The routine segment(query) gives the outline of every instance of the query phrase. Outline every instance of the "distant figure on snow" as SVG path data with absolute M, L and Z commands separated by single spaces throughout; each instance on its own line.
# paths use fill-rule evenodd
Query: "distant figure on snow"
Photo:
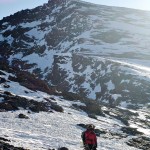
M 94 131 L 95 126 L 91 124 L 87 125 L 87 130 L 83 132 L 82 133 L 81 137 L 83 142 L 84 148 L 84 150 L 96 150 L 97 146 L 97 140 L 96 135 Z

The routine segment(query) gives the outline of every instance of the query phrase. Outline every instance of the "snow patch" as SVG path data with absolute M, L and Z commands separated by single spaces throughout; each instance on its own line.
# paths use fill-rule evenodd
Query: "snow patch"
M 0 97 L 0 103 L 2 103 L 4 99 L 3 97 Z
M 104 84 L 107 85 L 107 88 L 109 91 L 115 89 L 115 85 L 113 84 L 111 80 L 108 82 Z

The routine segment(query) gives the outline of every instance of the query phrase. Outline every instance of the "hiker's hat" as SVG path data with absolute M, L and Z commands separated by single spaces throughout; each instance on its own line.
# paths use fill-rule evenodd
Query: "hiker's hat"
M 96 127 L 92 124 L 88 124 L 87 127 L 87 129 L 94 129 Z

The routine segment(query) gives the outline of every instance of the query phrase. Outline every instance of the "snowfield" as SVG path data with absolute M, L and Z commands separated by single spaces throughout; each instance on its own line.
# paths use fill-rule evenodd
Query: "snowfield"
M 64 113 L 56 113 L 58 112 L 50 113 L 43 113 L 45 112 L 38 113 L 34 113 L 28 114 L 27 111 L 19 110 L 21 111 L 11 112 L 6 112 L 0 113 L 0 136 L 2 137 L 6 137 L 6 135 L 9 140 L 11 140 L 11 144 L 17 146 L 27 148 L 31 150 L 47 150 L 48 148 L 52 148 L 67 147 L 71 150 L 77 150 L 82 149 L 81 146 L 81 133 L 84 130 L 76 125 L 80 123 L 86 123 L 84 124 L 91 123 L 91 122 L 95 124 L 97 128 L 101 129 L 102 128 L 109 130 L 115 131 L 117 132 L 122 124 L 116 121 L 112 120 L 108 118 L 101 118 L 101 121 L 98 121 L 88 118 L 85 113 L 81 112 L 72 109 L 66 108 L 69 106 L 66 106 L 65 111 Z M 98 137 L 98 150 L 136 150 L 136 148 L 130 147 L 124 142 L 128 140 L 126 139 L 118 139 L 112 138 L 108 136 L 110 138 Z M 22 119 L 20 119 L 17 117 L 19 113 L 22 113 L 27 115 L 30 119 L 26 120 Z

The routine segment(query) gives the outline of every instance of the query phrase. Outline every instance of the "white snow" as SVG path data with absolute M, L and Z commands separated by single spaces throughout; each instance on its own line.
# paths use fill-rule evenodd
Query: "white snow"
M 14 39 L 10 34 L 7 38 L 8 43 L 11 45 Z
M 123 108 L 125 108 L 131 103 L 127 103 L 126 101 L 122 102 L 121 102 L 120 106 Z
M 2 34 L 0 34 L 0 40 L 1 42 L 4 41 L 4 38 Z
M 29 22 L 23 23 L 21 23 L 20 26 L 22 26 L 24 28 L 28 28 L 26 27 L 32 28 L 37 26 L 41 24 L 41 21 L 35 21 L 28 23 Z
M 12 62 L 14 60 L 12 59 L 17 59 L 21 60 L 23 56 L 23 54 L 22 53 L 18 53 L 14 55 L 10 55 L 9 59 L 8 57 L 9 62 Z
M 101 85 L 99 84 L 95 86 L 93 90 L 92 88 L 89 95 L 87 96 L 92 99 L 96 99 L 96 93 L 100 93 L 101 91 Z
M 143 128 L 135 124 L 130 124 L 130 127 L 137 128 L 138 131 L 144 133 L 146 135 L 150 136 L 150 130 L 148 129 Z
M 115 86 L 112 82 L 111 80 L 108 82 L 104 84 L 107 85 L 107 89 L 109 90 L 113 90 L 115 87 Z
M 61 6 L 57 7 L 56 8 L 52 10 L 52 14 L 57 13 L 59 13 L 61 8 L 63 7 Z
M 1 33 L 5 33 L 3 32 L 8 31 L 10 30 L 11 31 L 15 29 L 16 27 L 17 26 L 13 26 L 9 25 L 4 31 L 3 29 Z
M 8 24 L 8 22 L 5 22 L 1 25 L 4 26 Z
M 122 97 L 121 94 L 113 94 L 111 95 L 114 100 L 117 100 L 118 97 Z
M 27 61 L 28 59 L 28 62 L 32 64 L 32 63 L 36 63 L 37 64 L 37 68 L 38 67 L 42 70 L 40 71 L 44 71 L 47 66 L 47 65 L 51 67 L 54 60 L 54 55 L 56 52 L 52 50 L 51 49 L 51 53 L 49 53 L 48 49 L 47 51 L 46 49 L 45 54 L 44 56 L 39 56 L 38 54 L 34 53 L 25 57 L 22 58 L 22 60 Z
M 56 113 L 58 112 L 50 113 L 46 113 L 42 112 L 38 113 L 28 114 L 27 111 L 8 112 L 0 113 L 0 136 L 8 135 L 8 139 L 12 140 L 11 144 L 34 150 L 45 150 L 49 148 L 57 148 L 62 147 L 64 146 L 69 148 L 69 150 L 77 150 L 81 149 L 81 133 L 83 130 L 79 127 L 76 125 L 80 123 L 85 123 L 85 124 L 93 122 L 96 126 L 97 128 L 111 130 L 116 130 L 116 132 L 119 128 L 115 125 L 111 119 L 104 120 L 101 117 L 101 121 L 98 121 L 90 119 L 83 113 L 66 107 L 64 113 Z M 113 149 L 118 150 L 122 149 L 123 150 L 136 150 L 136 148 L 130 147 L 125 144 L 125 139 L 106 139 L 102 137 L 98 137 L 98 150 L 102 149 L 105 150 L 111 150 Z M 23 113 L 27 115 L 31 119 L 24 120 L 17 117 L 19 113 Z M 119 125 L 121 125 L 117 122 L 114 123 Z M 65 101 L 62 103 L 65 104 Z

